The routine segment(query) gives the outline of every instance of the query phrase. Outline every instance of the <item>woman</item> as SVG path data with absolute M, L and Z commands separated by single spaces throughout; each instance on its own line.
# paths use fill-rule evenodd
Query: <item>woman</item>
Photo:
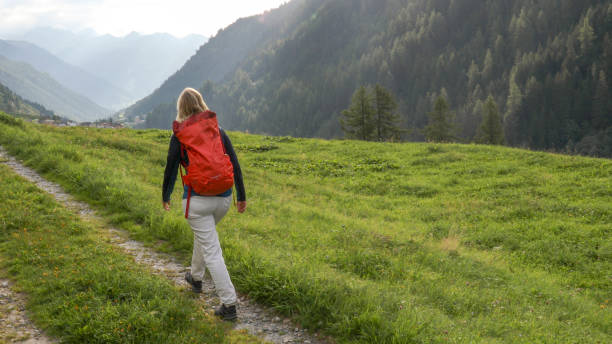
M 222 219 L 229 209 L 232 199 L 232 188 L 215 196 L 205 196 L 199 195 L 185 186 L 183 197 L 183 212 L 188 205 L 188 222 L 194 234 L 194 240 L 191 269 L 185 276 L 186 281 L 191 285 L 194 292 L 201 293 L 205 269 L 208 268 L 218 294 L 223 304 L 214 313 L 224 320 L 233 320 L 237 319 L 236 308 L 237 299 L 235 290 L 224 262 L 216 228 L 216 224 Z M 170 199 L 177 176 L 178 169 L 181 162 L 188 164 L 189 157 L 186 150 L 181 153 L 181 144 L 176 136 L 172 135 L 170 142 L 163 182 L 163 207 L 167 212 L 170 208 Z M 194 89 L 186 88 L 181 94 L 177 102 L 177 114 L 176 121 L 181 124 L 191 116 L 205 112 L 209 110 L 200 93 Z M 241 170 L 236 155 L 229 138 L 223 129 L 219 129 L 222 143 L 225 151 L 229 157 L 233 168 L 235 185 L 237 192 L 237 211 L 242 214 L 246 208 L 246 199 Z

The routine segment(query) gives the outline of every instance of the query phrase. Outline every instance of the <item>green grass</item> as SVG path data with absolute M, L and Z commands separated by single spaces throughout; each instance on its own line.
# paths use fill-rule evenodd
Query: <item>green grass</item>
M 0 164 L 0 184 L 3 190 L 0 194 L 0 266 L 8 277 L 14 279 L 19 290 L 27 294 L 29 311 L 36 324 L 61 341 L 67 343 L 255 343 L 259 342 L 241 333 L 231 332 L 229 328 L 208 316 L 195 301 L 184 292 L 179 291 L 168 281 L 150 274 L 108 244 L 103 231 L 82 222 L 40 190 L 16 175 L 5 166 Z
M 612 315 L 607 304 L 612 297 L 612 161 L 559 155 L 500 147 L 467 145 L 397 144 L 268 137 L 231 133 L 245 176 L 249 207 L 245 216 L 231 212 L 219 228 L 224 253 L 234 284 L 242 291 L 294 318 L 308 328 L 325 330 L 340 342 L 421 343 L 605 343 L 612 339 Z M 103 212 L 110 221 L 130 231 L 137 238 L 188 261 L 193 237 L 179 209 L 181 192 L 175 191 L 171 213 L 161 211 L 161 185 L 170 131 L 98 130 L 87 128 L 53 128 L 6 120 L 0 122 L 0 143 L 31 166 Z

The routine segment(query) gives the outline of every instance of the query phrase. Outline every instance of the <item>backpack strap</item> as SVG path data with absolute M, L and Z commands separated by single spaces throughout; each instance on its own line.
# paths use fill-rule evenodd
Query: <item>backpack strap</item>
M 185 217 L 187 220 L 189 211 L 190 201 L 192 188 L 189 184 L 188 186 L 188 192 L 186 208 L 185 213 Z M 181 165 L 179 165 L 180 175 L 181 173 L 181 179 L 183 186 L 184 188 L 185 186 L 183 169 L 183 166 Z
M 187 168 L 185 161 L 184 145 L 181 142 L 180 147 L 180 156 L 179 169 L 181 177 L 181 179 L 183 187 L 185 186 L 185 175 L 186 171 L 184 174 L 183 168 Z
M 190 186 L 188 186 L 188 192 L 186 208 L 185 214 L 185 218 L 188 219 L 188 215 L 190 203 L 191 194 L 192 190 L 192 187 Z
M 185 154 L 185 147 L 183 143 L 180 143 L 180 162 L 181 164 L 185 164 L 185 159 L 186 161 Z
M 183 187 L 185 186 L 185 175 L 183 171 L 183 167 L 185 167 L 186 169 L 185 163 L 185 159 L 184 146 L 181 142 L 180 153 L 181 151 L 181 161 L 179 165 L 180 175 L 181 173 L 181 179 Z M 192 188 L 189 184 L 188 187 L 188 192 L 186 208 L 185 213 L 185 217 L 187 220 L 189 210 Z

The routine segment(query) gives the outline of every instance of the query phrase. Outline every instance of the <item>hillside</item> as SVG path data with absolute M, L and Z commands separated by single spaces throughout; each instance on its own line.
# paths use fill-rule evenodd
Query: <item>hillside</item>
M 51 118 L 55 116 L 53 112 L 46 109 L 39 104 L 31 102 L 22 98 L 0 83 L 0 111 L 11 114 L 16 116 L 30 119 Z
M 125 115 L 129 117 L 141 116 L 150 113 L 158 104 L 174 103 L 178 95 L 185 87 L 201 88 L 207 80 L 215 82 L 220 82 L 230 77 L 237 67 L 246 59 L 275 41 L 284 39 L 294 31 L 316 8 L 324 0 L 295 0 L 276 9 L 261 15 L 240 19 L 228 27 L 220 31 L 197 51 L 177 72 L 172 75 L 157 89 L 153 93 L 126 109 Z
M 351 95 L 359 85 L 379 83 L 393 91 L 399 102 L 403 127 L 416 129 L 405 139 L 422 140 L 421 129 L 426 125 L 433 98 L 441 94 L 446 95 L 456 116 L 457 135 L 461 141 L 471 142 L 481 119 L 481 107 L 488 95 L 492 95 L 504 116 L 504 127 L 508 144 L 536 149 L 572 151 L 592 155 L 612 156 L 612 106 L 608 81 L 612 73 L 612 4 L 604 0 L 575 1 L 571 0 L 545 1 L 514 0 L 499 2 L 432 0 L 366 0 L 356 3 L 350 0 L 322 1 L 291 1 L 287 6 L 234 24 L 218 34 L 156 92 L 127 111 L 133 115 L 150 113 L 157 104 L 171 103 L 183 86 L 197 86 L 208 80 L 214 81 L 203 89 L 212 107 L 224 117 L 226 127 L 253 132 L 302 136 L 342 137 L 338 119 L 340 111 L 347 108 Z M 232 44 L 224 31 L 235 32 L 247 22 L 263 21 L 274 16 L 281 17 L 268 32 L 284 32 L 275 36 L 259 36 L 259 31 L 248 32 L 239 38 L 256 40 L 258 44 L 231 66 L 212 60 L 212 43 L 226 47 Z M 208 72 L 218 67 L 226 73 L 221 82 L 218 75 Z M 291 17 L 292 25 L 281 26 L 282 19 Z M 156 122 L 163 122 L 173 117 L 168 113 Z
M 611 160 L 559 155 L 510 148 L 460 144 L 380 143 L 261 136 L 229 132 L 245 175 L 248 211 L 240 216 L 232 209 L 218 227 L 225 259 L 237 290 L 290 316 L 308 329 L 323 331 L 339 342 L 372 343 L 608 343 L 612 337 L 611 285 L 612 257 L 612 164 Z M 176 185 L 170 213 L 162 211 L 160 188 L 171 132 L 158 130 L 100 130 L 89 128 L 56 128 L 22 123 L 0 115 L 0 142 L 8 151 L 99 210 L 113 225 L 128 230 L 135 237 L 189 262 L 193 236 L 182 214 L 180 182 Z
M 0 82 L 22 97 L 30 101 L 38 103 L 53 111 L 58 115 L 64 117 L 80 122 L 85 121 L 90 121 L 108 116 L 112 111 L 101 107 L 82 95 L 76 94 L 59 83 L 47 74 L 38 71 L 28 64 L 10 60 L 0 55 Z
M 66 63 L 47 51 L 30 43 L 19 41 L 12 41 L 0 40 L 0 54 L 10 60 L 23 62 L 30 65 L 39 71 L 46 73 L 61 84 L 76 93 L 82 94 L 101 106 L 115 110 L 128 105 L 132 98 L 127 92 L 116 87 L 104 79 L 95 76 L 89 73 L 84 70 Z
M 180 39 L 167 34 L 150 34 L 146 35 L 134 33 L 121 37 L 106 35 L 101 36 L 91 32 L 72 33 L 64 30 L 44 27 L 32 30 L 23 35 L 20 39 L 31 42 L 44 48 L 71 64 L 77 66 L 91 74 L 103 79 L 119 88 L 128 92 L 130 96 L 128 103 L 132 103 L 150 93 L 181 67 L 207 39 L 199 35 L 190 35 Z M 130 105 L 123 101 L 122 106 Z

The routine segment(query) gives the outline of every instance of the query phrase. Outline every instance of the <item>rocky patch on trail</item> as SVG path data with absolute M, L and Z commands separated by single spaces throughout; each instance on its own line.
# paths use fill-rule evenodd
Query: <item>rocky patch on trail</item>
M 13 291 L 11 284 L 8 280 L 0 279 L 0 342 L 13 343 L 38 344 L 48 344 L 55 343 L 45 336 L 40 330 L 36 328 L 26 315 L 25 308 L 25 300 L 24 296 Z

